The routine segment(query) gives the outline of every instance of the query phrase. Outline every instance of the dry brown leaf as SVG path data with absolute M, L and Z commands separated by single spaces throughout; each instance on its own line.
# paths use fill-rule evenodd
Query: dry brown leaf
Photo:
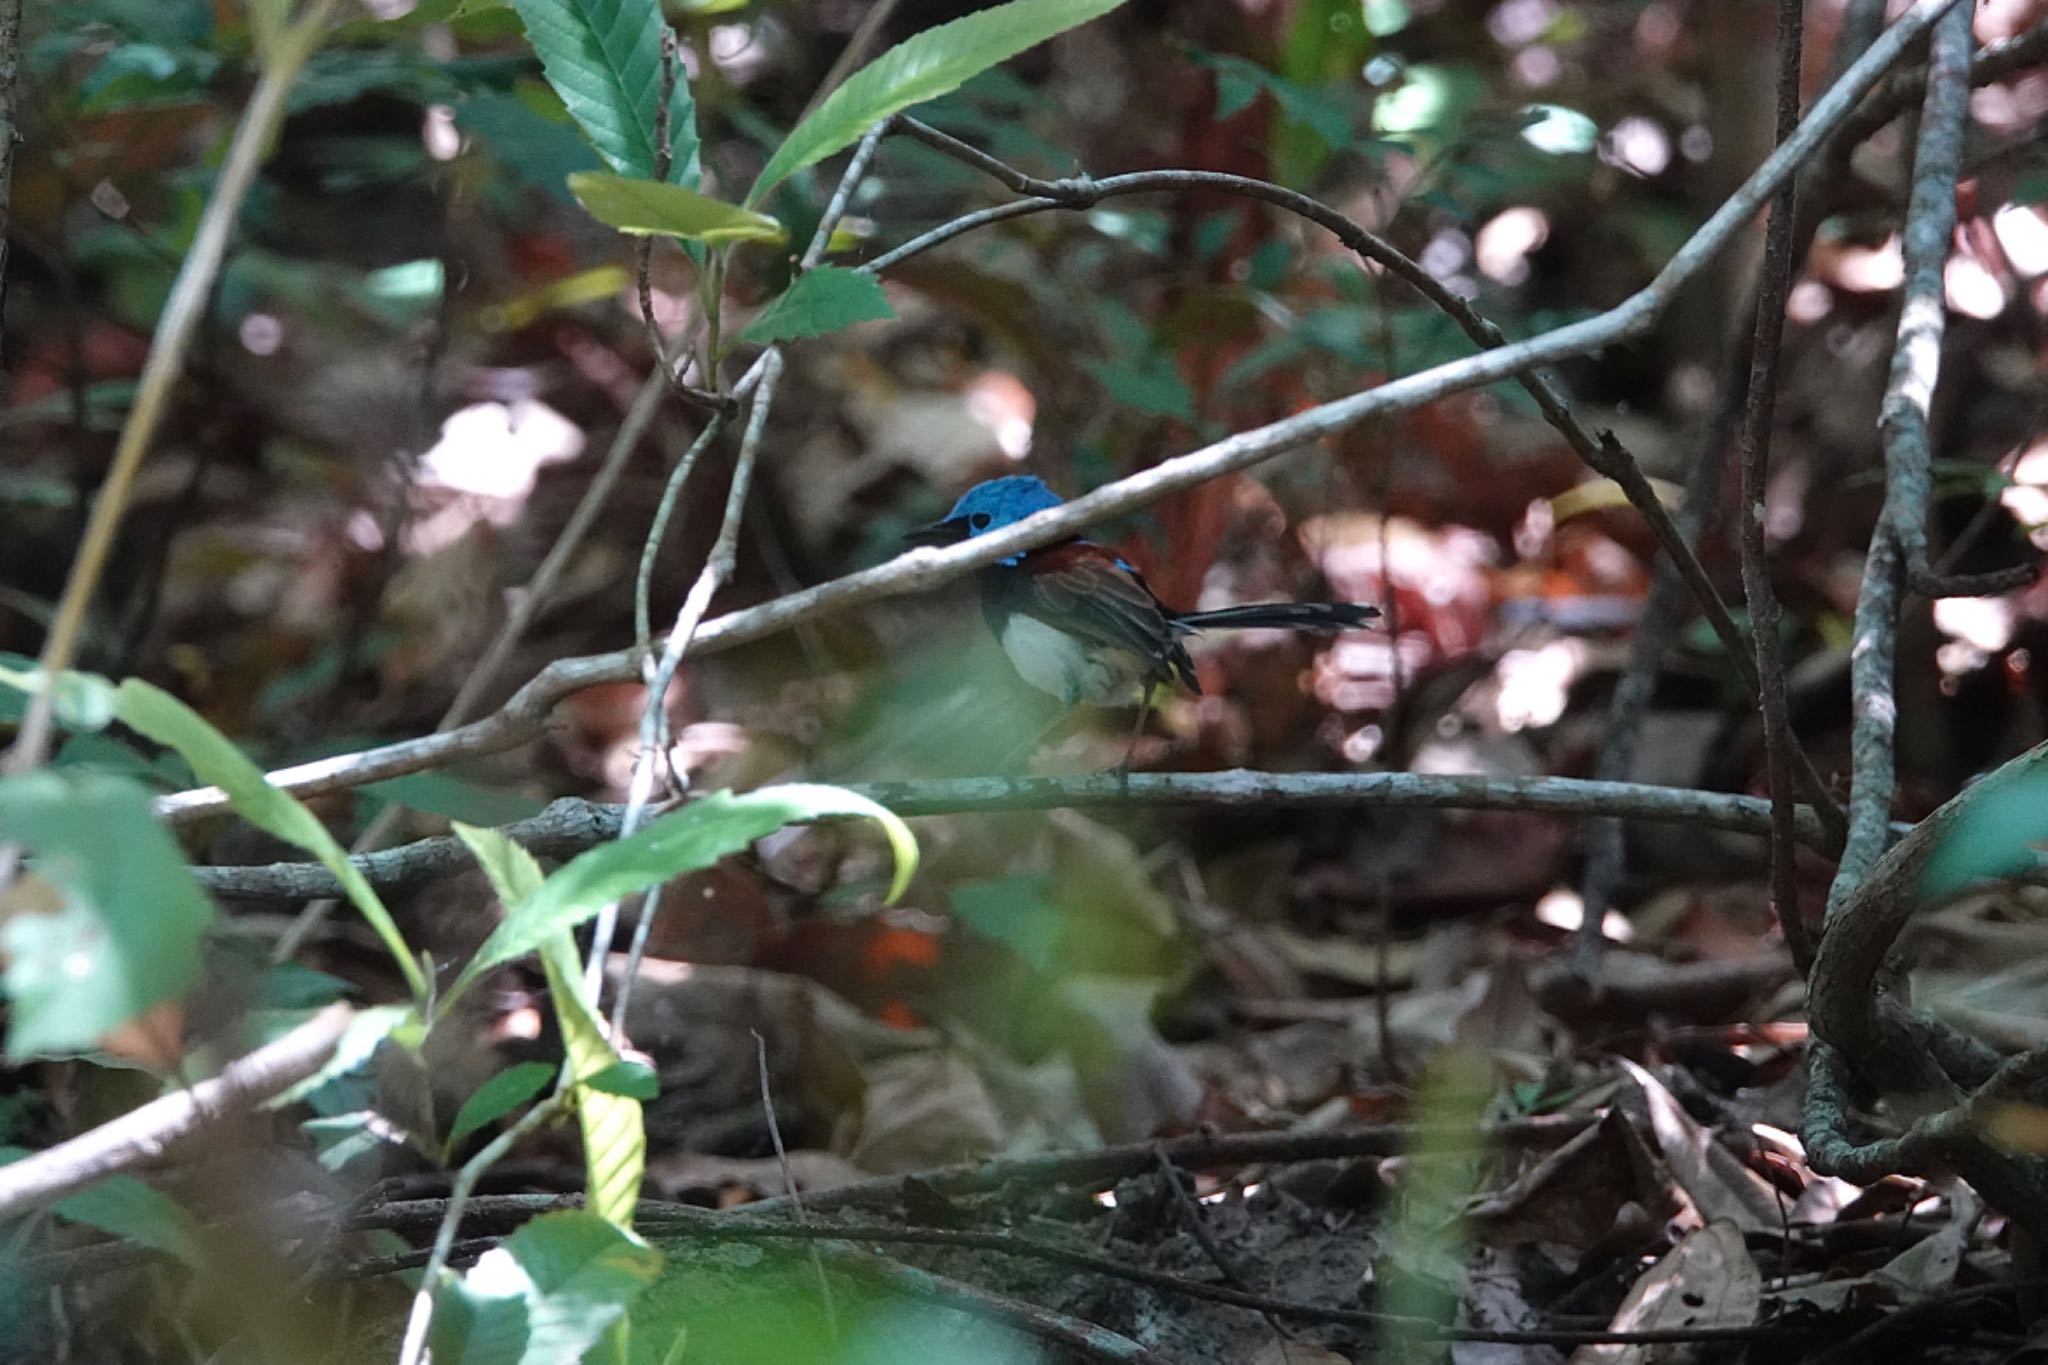
M 1634 1284 L 1610 1323 L 1611 1330 L 1626 1331 L 1744 1327 L 1755 1322 L 1761 1301 L 1761 1276 L 1744 1243 L 1743 1233 L 1729 1220 L 1717 1220 L 1689 1234 Z M 1569 1365 L 1688 1365 L 1716 1347 L 1675 1343 L 1656 1345 L 1583 1345 L 1572 1354 Z
M 1621 1113 L 1611 1110 L 1599 1122 L 1533 1164 L 1503 1188 L 1475 1202 L 1467 1211 L 1480 1238 L 1493 1247 L 1535 1244 L 1568 1267 L 1609 1234 L 1622 1210 L 1633 1203 L 1660 1224 L 1675 1208 L 1663 1167 Z
M 1776 1233 L 1782 1230 L 1784 1218 L 1776 1192 L 1707 1129 L 1692 1118 L 1663 1084 L 1642 1067 L 1623 1057 L 1619 1064 L 1641 1089 L 1649 1110 L 1652 1134 L 1665 1160 L 1679 1184 L 1705 1221 L 1729 1220 L 1744 1232 Z

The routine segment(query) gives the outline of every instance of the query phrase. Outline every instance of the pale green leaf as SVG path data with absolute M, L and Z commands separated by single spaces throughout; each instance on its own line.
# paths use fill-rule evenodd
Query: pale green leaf
M 897 872 L 889 897 L 900 896 L 916 866 L 916 845 L 908 829 L 895 815 L 863 796 L 830 786 L 795 784 L 760 789 L 743 795 L 718 792 L 660 817 L 632 836 L 590 849 L 559 868 L 535 893 L 506 915 L 447 993 L 451 999 L 488 969 L 533 951 L 552 936 L 573 929 L 606 905 L 687 872 L 701 869 L 786 825 L 836 817 L 862 817 L 878 822 L 893 847 Z
M 539 890 L 544 880 L 544 873 L 532 855 L 515 841 L 496 830 L 471 826 L 458 821 L 453 824 L 454 831 L 464 842 L 478 862 L 503 906 L 508 912 L 525 902 Z
M 743 334 L 743 339 L 761 345 L 828 334 L 860 322 L 887 319 L 896 316 L 880 284 L 871 273 L 823 265 L 801 275 L 756 317 Z
M 527 1293 L 515 1289 L 504 1292 L 488 1292 L 475 1286 L 475 1271 L 468 1280 L 449 1276 L 436 1289 L 428 1339 L 432 1365 L 523 1365 L 530 1342 Z
M 975 75 L 1065 31 L 1116 9 L 1123 0 L 1012 0 L 919 33 L 870 62 L 831 93 L 790 134 L 772 156 L 745 200 L 755 205 L 788 176 L 857 141 L 879 122 L 908 107 L 948 93 Z
M 612 1073 L 622 1063 L 589 1001 L 584 997 L 573 940 L 563 931 L 542 944 L 541 954 L 573 1078 L 579 1082 L 573 1093 L 585 1150 L 587 1209 L 622 1229 L 631 1228 L 645 1166 L 646 1142 L 642 1106 L 637 1099 L 592 1089 L 586 1082 Z
M 657 1250 L 585 1209 L 545 1214 L 525 1224 L 479 1260 L 463 1279 L 472 1309 L 487 1301 L 517 1300 L 524 1304 L 526 1341 L 518 1365 L 557 1365 L 578 1360 L 627 1310 L 659 1273 L 663 1259 Z M 494 1338 L 510 1341 L 509 1316 L 494 1308 L 486 1310 Z M 505 1357 L 478 1355 L 473 1360 L 497 1362 Z M 437 1302 L 450 1290 L 444 1285 L 437 1293 Z
M 568 176 L 569 189 L 588 212 L 610 226 L 626 233 L 669 236 L 716 245 L 751 241 L 776 243 L 786 239 L 786 231 L 776 219 L 724 202 L 683 187 L 597 172 L 581 172 Z
M 113 719 L 115 710 L 115 691 L 108 679 L 92 674 L 68 671 L 57 678 L 54 702 L 54 714 L 59 724 L 71 731 L 96 731 L 102 729 Z M 39 688 L 43 673 L 32 661 L 21 656 L 0 654 L 0 685 L 27 697 Z M 12 705 L 0 705 L 0 720 L 14 720 L 22 711 Z
M 10 1001 L 7 1049 L 12 1056 L 89 1050 L 111 1031 L 159 1003 L 179 997 L 200 978 L 200 940 L 217 912 L 194 882 L 180 848 L 152 813 L 150 790 L 129 778 L 84 770 L 42 770 L 0 778 L 0 841 L 27 847 L 30 870 L 59 894 L 63 905 L 49 914 L 26 905 L 26 886 L 17 887 L 18 904 L 0 925 L 0 954 L 5 956 L 4 991 Z
M 424 975 L 381 899 L 335 838 L 297 798 L 269 783 L 261 770 L 228 739 L 183 702 L 147 682 L 130 677 L 115 690 L 117 714 L 122 721 L 145 736 L 178 751 L 200 780 L 222 788 L 236 812 L 261 830 L 311 853 L 338 878 L 348 897 L 381 938 L 417 996 L 424 999 L 429 989 Z

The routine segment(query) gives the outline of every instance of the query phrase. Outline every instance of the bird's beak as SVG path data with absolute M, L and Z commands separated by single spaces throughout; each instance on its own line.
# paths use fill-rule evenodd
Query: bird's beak
M 933 523 L 914 529 L 906 534 L 904 538 L 910 544 L 924 546 L 947 546 L 959 543 L 969 537 L 970 529 L 966 517 L 956 517 Z

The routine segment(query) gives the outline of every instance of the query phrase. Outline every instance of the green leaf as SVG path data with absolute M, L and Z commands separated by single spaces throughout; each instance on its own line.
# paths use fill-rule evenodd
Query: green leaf
M 59 724 L 71 731 L 96 731 L 104 728 L 115 716 L 115 689 L 107 679 L 93 674 L 67 671 L 59 676 L 55 685 L 55 716 Z M 38 690 L 43 673 L 34 661 L 18 655 L 0 653 L 0 684 L 25 698 Z M 0 720 L 16 720 L 22 712 L 10 706 L 0 706 Z
M 2037 874 L 2048 858 L 2048 746 L 2037 746 L 1964 790 L 1947 817 L 1917 881 L 1915 896 L 1922 901 L 1940 901 L 1978 882 Z
M 662 76 L 661 48 L 664 31 L 658 0 L 513 0 L 549 80 L 603 159 L 622 175 L 650 179 L 654 176 L 657 152 L 657 112 Z M 678 70 L 675 97 L 670 106 L 670 141 L 674 155 L 668 183 L 694 186 L 698 177 L 697 132 L 687 81 Z
M 870 128 L 902 109 L 947 93 L 975 75 L 1065 31 L 1116 9 L 1123 0 L 1012 0 L 919 33 L 875 59 L 844 82 L 790 133 L 766 164 L 745 202 L 757 205 L 782 179 L 859 140 Z
M 364 785 L 359 791 L 409 808 L 479 825 L 506 824 L 538 815 L 547 803 L 521 792 L 482 785 L 444 772 L 422 772 Z
M 416 1046 L 421 1035 L 419 1015 L 412 1005 L 394 1005 L 357 1009 L 347 1024 L 332 1056 L 314 1073 L 267 1101 L 263 1107 L 274 1109 L 297 1103 L 332 1081 L 363 1066 L 387 1040 Z M 311 1016 L 316 1010 L 286 1011 L 286 1023 L 296 1024 Z
M 0 925 L 5 991 L 11 1003 L 6 1050 L 12 1055 L 88 1050 L 116 1027 L 193 987 L 200 975 L 200 940 L 217 912 L 195 884 L 178 845 L 152 813 L 150 791 L 129 778 L 92 772 L 44 770 L 0 778 L 0 833 L 31 851 L 30 870 L 62 896 L 62 908 L 45 914 L 24 903 L 28 883 L 17 883 L 13 910 Z
M 654 1070 L 643 1061 L 621 1060 L 592 1075 L 584 1082 L 590 1089 L 604 1094 L 622 1096 L 641 1101 L 653 1100 L 660 1094 L 659 1080 Z
M 613 1076 L 624 1066 L 584 992 L 574 944 L 567 932 L 556 932 L 539 946 L 573 1079 L 579 1083 L 573 1092 L 585 1150 L 588 1207 L 624 1228 L 630 1228 L 645 1164 L 645 1133 L 641 1104 L 621 1091 L 606 1092 L 587 1083 Z M 526 850 L 496 831 L 457 825 L 455 830 L 473 852 L 508 912 L 531 901 L 545 886 L 539 865 Z
M 783 293 L 771 302 L 743 333 L 743 339 L 761 345 L 828 334 L 859 322 L 888 319 L 896 316 L 878 280 L 870 273 L 823 265 L 803 274 Z
M 570 174 L 591 170 L 600 164 L 592 149 L 566 117 L 550 118 L 520 94 L 487 92 L 474 95 L 455 108 L 458 127 L 483 139 L 489 148 L 493 162 L 504 169 L 517 183 L 541 190 L 558 199 L 570 200 L 565 181 Z M 549 88 L 535 81 L 531 87 L 537 97 L 552 105 L 557 100 Z
M 446 1141 L 447 1148 L 453 1149 L 462 1139 L 503 1117 L 538 1094 L 557 1073 L 558 1068 L 546 1062 L 529 1061 L 506 1068 L 486 1080 L 463 1103 L 452 1122 Z
M 544 1214 L 520 1227 L 498 1247 L 486 1253 L 462 1280 L 470 1300 L 451 1327 L 468 1327 L 473 1343 L 484 1326 L 492 1343 L 515 1341 L 510 1314 L 494 1306 L 477 1313 L 483 1303 L 516 1300 L 525 1306 L 525 1341 L 518 1365 L 557 1365 L 578 1360 L 630 1306 L 661 1271 L 660 1252 L 584 1209 Z M 498 1362 L 512 1357 L 451 1351 L 450 1359 Z M 455 1297 L 451 1285 L 436 1288 L 437 1308 Z M 439 1365 L 443 1346 L 436 1344 L 435 1359 Z
M 1217 119 L 1225 119 L 1245 109 L 1261 91 L 1271 96 L 1287 118 L 1311 131 L 1330 151 L 1342 151 L 1355 136 L 1350 113 L 1314 89 L 1274 73 L 1242 57 L 1191 50 L 1188 55 L 1200 65 L 1211 68 L 1217 75 Z
M 1026 873 L 956 886 L 948 898 L 957 919 L 981 935 L 1006 945 L 1035 970 L 1043 972 L 1053 969 L 1063 927 L 1050 876 L 1042 873 Z
M 898 818 L 869 799 L 829 786 L 797 784 L 765 788 L 740 796 L 719 792 L 658 818 L 631 837 L 591 849 L 562 866 L 499 924 L 446 995 L 451 1000 L 486 970 L 537 949 L 552 936 L 573 929 L 608 904 L 689 871 L 701 869 L 788 824 L 834 817 L 861 817 L 878 821 L 895 851 L 897 872 L 889 898 L 900 895 L 916 865 L 916 841 Z
M 1165 356 L 1155 356 L 1128 363 L 1099 359 L 1083 360 L 1082 367 L 1098 381 L 1116 402 L 1134 410 L 1191 422 L 1195 416 L 1193 392 Z
M 189 1212 L 163 1192 L 130 1175 L 114 1175 L 58 1202 L 52 1209 L 58 1216 L 90 1226 L 141 1246 L 164 1252 L 187 1266 L 198 1269 L 202 1261 L 199 1223 Z
M 584 991 L 573 941 L 565 932 L 554 935 L 540 951 L 572 1075 L 578 1082 L 573 1093 L 585 1147 L 587 1209 L 622 1229 L 631 1228 L 645 1166 L 646 1140 L 642 1106 L 637 1099 L 593 1089 L 587 1082 L 609 1074 L 622 1063 Z
M 788 234 L 777 220 L 679 186 L 595 172 L 579 172 L 568 177 L 568 187 L 583 207 L 598 219 L 623 232 L 645 235 L 665 235 L 717 245 L 746 241 L 781 242 Z
M 118 718 L 145 736 L 180 752 L 200 780 L 221 787 L 238 813 L 261 830 L 310 852 L 338 878 L 349 898 L 381 938 L 419 999 L 428 995 L 428 982 L 379 896 L 334 837 L 296 797 L 270 784 L 259 768 L 230 741 L 183 702 L 151 684 L 132 678 L 124 680 L 115 691 Z
M 433 1365 L 522 1365 L 530 1343 L 527 1296 L 517 1288 L 503 1292 L 477 1287 L 473 1270 L 470 1279 L 448 1278 L 436 1288 L 428 1338 Z
M 529 899 L 542 887 L 545 877 L 537 861 L 527 850 L 499 831 L 472 826 L 456 821 L 452 827 L 477 860 L 504 908 L 509 912 Z

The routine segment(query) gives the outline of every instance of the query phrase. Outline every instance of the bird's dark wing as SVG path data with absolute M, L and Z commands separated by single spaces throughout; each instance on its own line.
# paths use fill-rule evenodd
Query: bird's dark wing
M 1153 663 L 1160 681 L 1176 678 L 1194 687 L 1193 668 L 1165 609 L 1137 573 L 1110 550 L 1089 542 L 1072 541 L 1032 551 L 1006 575 L 1012 590 L 1008 606 L 1095 645 L 1129 651 Z

